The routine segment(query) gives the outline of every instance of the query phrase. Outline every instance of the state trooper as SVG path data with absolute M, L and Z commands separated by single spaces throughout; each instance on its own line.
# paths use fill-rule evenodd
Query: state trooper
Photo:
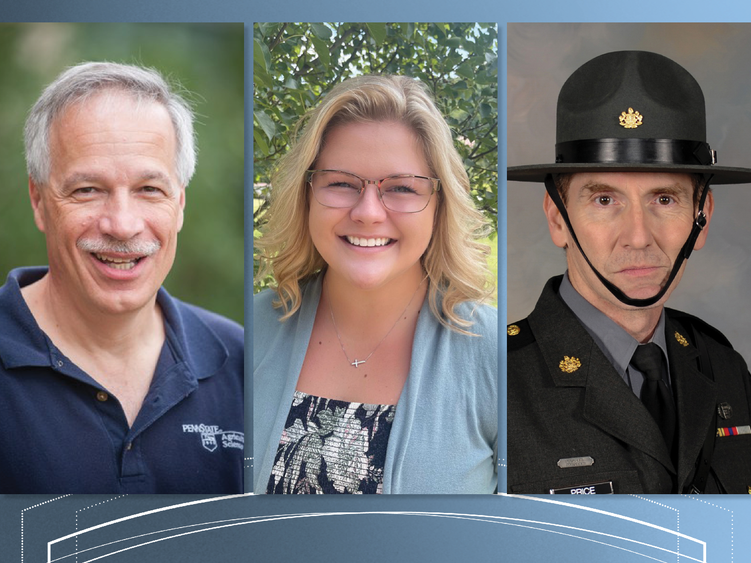
M 566 252 L 567 272 L 548 281 L 530 317 L 508 326 L 508 492 L 570 494 L 635 493 L 751 493 L 751 379 L 744 361 L 720 332 L 698 318 L 663 306 L 680 279 L 689 255 L 704 246 L 714 206 L 710 184 L 751 183 L 751 169 L 718 166 L 716 154 L 707 143 L 704 96 L 696 80 L 677 63 L 659 54 L 637 51 L 607 52 L 582 65 L 564 84 L 558 97 L 555 163 L 509 167 L 508 180 L 545 183 L 547 193 L 543 205 L 552 240 Z

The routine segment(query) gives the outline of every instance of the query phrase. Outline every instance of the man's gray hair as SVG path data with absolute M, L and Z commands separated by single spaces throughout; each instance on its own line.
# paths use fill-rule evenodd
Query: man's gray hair
M 66 108 L 95 94 L 107 90 L 123 92 L 132 96 L 138 101 L 152 101 L 163 105 L 168 112 L 174 127 L 176 138 L 175 170 L 180 183 L 186 187 L 194 172 L 196 161 L 196 151 L 193 124 L 194 114 L 188 102 L 173 90 L 160 73 L 153 69 L 138 66 L 105 62 L 85 62 L 69 68 L 45 89 L 29 113 L 24 131 L 26 160 L 29 177 L 38 185 L 47 184 L 50 172 L 50 131 L 54 122 Z

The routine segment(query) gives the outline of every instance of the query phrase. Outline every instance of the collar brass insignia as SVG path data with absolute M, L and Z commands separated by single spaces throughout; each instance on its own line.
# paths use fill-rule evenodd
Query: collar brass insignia
M 520 332 L 520 328 L 518 325 L 512 324 L 507 327 L 507 334 L 510 336 L 514 336 L 519 334 Z
M 623 111 L 619 117 L 620 125 L 627 129 L 636 128 L 643 123 L 642 122 L 643 117 L 638 111 L 634 111 L 633 108 L 629 107 L 627 112 Z
M 686 347 L 690 344 L 689 343 L 686 339 L 686 338 L 676 331 L 674 335 L 678 343 L 685 347 Z
M 581 363 L 579 359 L 575 357 L 564 356 L 564 359 L 559 363 L 559 367 L 563 372 L 568 373 L 572 373 L 576 371 L 581 367 Z

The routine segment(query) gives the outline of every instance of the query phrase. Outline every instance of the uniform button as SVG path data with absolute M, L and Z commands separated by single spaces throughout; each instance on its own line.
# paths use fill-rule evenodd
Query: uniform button
M 62 367 L 64 363 L 62 360 L 58 360 L 57 363 L 58 367 Z
M 132 448 L 132 442 L 128 442 L 126 446 L 126 450 L 130 451 Z
M 96 396 L 97 400 L 101 402 L 106 402 L 108 399 L 108 395 L 107 393 L 103 391 L 99 391 Z

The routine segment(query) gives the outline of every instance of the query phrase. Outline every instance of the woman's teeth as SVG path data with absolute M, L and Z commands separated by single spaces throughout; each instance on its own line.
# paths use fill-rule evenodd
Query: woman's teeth
M 388 238 L 360 238 L 358 237 L 346 236 L 347 241 L 351 244 L 356 246 L 365 247 L 371 247 L 382 246 L 386 245 L 390 243 L 392 239 Z

